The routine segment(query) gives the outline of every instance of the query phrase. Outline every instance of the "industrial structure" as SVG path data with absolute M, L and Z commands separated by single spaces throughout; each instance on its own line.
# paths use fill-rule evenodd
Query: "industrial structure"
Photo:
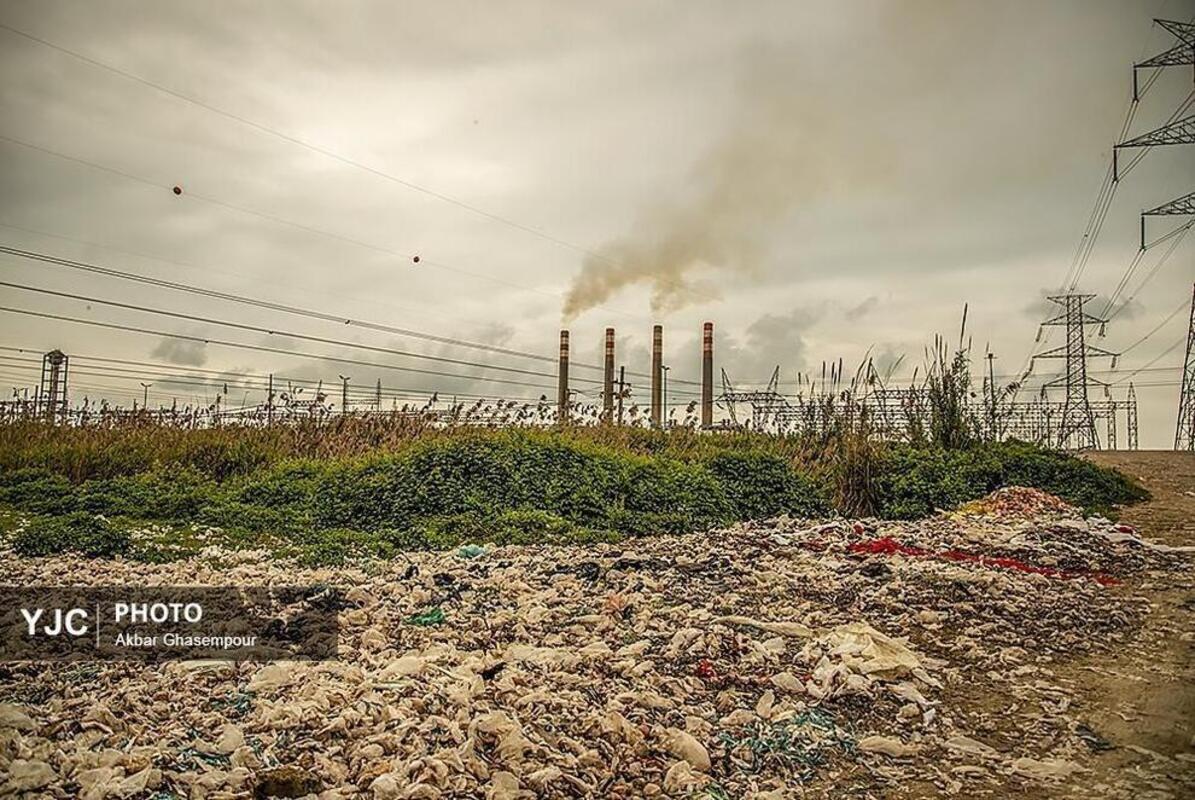
M 45 354 L 42 361 L 41 377 L 37 395 L 37 411 L 51 422 L 60 422 L 68 416 L 68 383 L 69 359 L 61 350 L 55 349 Z
M 1175 439 L 1175 450 L 1195 451 L 1195 287 L 1193 287 L 1192 300 L 1186 344 L 1183 373 L 1180 389 L 1179 405 Z
M 1087 374 L 1087 358 L 1094 356 L 1111 357 L 1115 366 L 1116 354 L 1086 343 L 1086 328 L 1097 324 L 1102 332 L 1107 320 L 1088 314 L 1084 309 L 1084 303 L 1094 295 L 1068 294 L 1047 298 L 1061 307 L 1061 313 L 1043 322 L 1041 326 L 1065 326 L 1066 344 L 1033 356 L 1032 360 L 1041 359 L 1065 359 L 1064 375 L 1042 386 L 1043 397 L 1048 388 L 1061 385 L 1066 391 L 1054 442 L 1061 448 L 1074 449 L 1090 449 L 1098 446 L 1094 414 L 1088 396 L 1088 387 L 1093 380 Z

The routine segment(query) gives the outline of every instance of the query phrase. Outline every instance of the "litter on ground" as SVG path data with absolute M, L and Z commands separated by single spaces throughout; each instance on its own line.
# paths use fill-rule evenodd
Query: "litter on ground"
M 1114 746 L 1075 715 L 1073 690 L 1052 672 L 1056 661 L 1130 642 L 1150 605 L 1129 586 L 1190 572 L 1190 555 L 1155 547 L 1040 492 L 1009 488 L 955 512 L 915 522 L 774 519 L 717 531 L 585 547 L 507 547 L 407 554 L 403 560 L 324 568 L 218 554 L 164 565 L 2 555 L 11 579 L 22 584 L 325 584 L 345 588 L 339 659 L 325 662 L 8 665 L 0 677 L 0 793 L 82 798 L 371 797 L 375 798 L 696 797 L 757 798 L 881 796 L 892 786 L 922 787 L 922 795 L 976 796 L 996 782 L 1049 786 L 1077 777 Z M 978 687 L 1006 701 L 999 707 L 978 706 L 968 700 Z

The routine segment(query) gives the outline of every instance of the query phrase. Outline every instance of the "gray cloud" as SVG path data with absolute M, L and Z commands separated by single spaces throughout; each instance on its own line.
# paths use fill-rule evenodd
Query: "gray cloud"
M 954 338 L 962 304 L 970 302 L 970 331 L 1013 374 L 1027 361 L 1039 317 L 1023 310 L 1066 272 L 1123 120 L 1130 64 L 1170 46 L 1141 4 L 1110 0 L 963 2 L 892 0 L 848 4 L 760 3 L 738 10 L 717 2 L 606 3 L 598 14 L 545 2 L 400 4 L 361 1 L 352 12 L 313 0 L 235 2 L 221 15 L 179 0 L 152 4 L 6 1 L 0 19 L 20 29 L 575 245 L 567 248 L 330 159 L 0 30 L 0 133 L 69 155 L 74 161 L 0 141 L 0 225 L 0 242 L 168 279 L 551 356 L 563 307 L 577 314 L 569 323 L 579 358 L 595 362 L 604 325 L 619 328 L 619 362 L 645 373 L 651 323 L 663 320 L 678 391 L 697 374 L 700 322 L 718 325 L 718 364 L 739 381 L 762 381 L 778 362 L 786 379 L 842 357 L 847 366 L 907 351 L 914 367 L 935 330 Z M 1137 252 L 1138 212 L 1188 192 L 1195 175 L 1195 152 L 1158 147 L 1121 182 L 1080 287 L 1107 297 Z M 6 280 L 330 337 L 349 335 L 340 327 L 2 257 Z M 212 346 L 204 348 L 204 367 L 335 380 L 351 371 L 355 386 L 539 396 L 544 389 L 496 384 L 477 370 L 458 380 Z M 0 340 L 6 345 L 143 361 L 157 338 L 0 313 Z M 1190 236 L 1159 270 L 1152 250 L 1137 271 L 1153 276 L 1111 325 L 1101 345 L 1116 351 L 1146 334 L 1190 294 Z M 1143 445 L 1166 446 L 1172 438 L 1176 372 L 1152 372 L 1138 383 Z M 3 305 L 174 331 L 178 322 L 13 292 Z M 1138 108 L 1134 133 L 1159 125 L 1190 92 L 1190 70 L 1166 70 Z M 1184 313 L 1127 356 L 1123 368 L 1141 366 L 1186 334 Z M 105 378 L 104 395 L 125 402 L 142 395 L 135 376 Z M 455 349 L 452 354 L 550 371 L 552 365 Z M 1195 16 L 1193 0 L 1169 0 L 1165 16 Z M 333 354 L 341 351 L 271 338 L 270 345 Z M 8 377 L 19 388 L 37 380 L 29 371 Z M 359 341 L 383 345 L 390 337 L 362 332 Z M 378 353 L 363 360 L 411 364 Z
M 844 313 L 844 317 L 850 321 L 856 321 L 862 318 L 875 309 L 879 302 L 878 298 L 873 295 L 868 297 L 858 304 L 847 309 Z
M 205 365 L 208 359 L 206 348 L 203 343 L 169 338 L 162 338 L 151 352 L 151 357 L 162 359 L 173 364 L 196 367 Z

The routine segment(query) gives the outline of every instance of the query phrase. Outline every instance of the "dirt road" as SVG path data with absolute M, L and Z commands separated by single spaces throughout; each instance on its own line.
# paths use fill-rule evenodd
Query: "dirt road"
M 1190 574 L 1168 586 L 1143 585 L 1125 588 L 1148 596 L 1152 607 L 1137 641 L 1110 660 L 1106 655 L 1084 659 L 1067 669 L 1068 677 L 1087 687 L 1079 693 L 1091 726 L 1115 747 L 1092 759 L 1093 772 L 1070 795 L 1149 798 L 1191 797 L 1195 784 L 1195 586 Z M 1147 539 L 1175 546 L 1195 546 L 1195 455 L 1164 451 L 1121 451 L 1092 453 L 1092 461 L 1117 468 L 1141 481 L 1153 493 L 1153 500 L 1124 510 L 1120 520 L 1137 528 Z

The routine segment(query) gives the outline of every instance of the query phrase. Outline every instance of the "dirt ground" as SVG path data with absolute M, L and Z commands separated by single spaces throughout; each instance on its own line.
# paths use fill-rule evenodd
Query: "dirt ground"
M 1184 797 L 1183 790 L 1195 792 L 1195 649 L 1195 588 L 1189 580 L 1170 586 L 1127 586 L 1123 589 L 1147 595 L 1152 607 L 1137 641 L 1111 660 L 1106 656 L 1083 659 L 1069 666 L 1066 675 L 1077 683 L 1092 726 L 1116 747 L 1092 759 L 1093 772 L 1073 794 L 1099 795 L 1096 787 L 1139 778 L 1140 792 L 1135 797 Z M 1166 451 L 1114 451 L 1093 453 L 1089 458 L 1102 465 L 1114 467 L 1141 481 L 1153 493 L 1152 501 L 1122 510 L 1121 520 L 1137 528 L 1145 538 L 1175 546 L 1195 546 L 1195 455 Z

